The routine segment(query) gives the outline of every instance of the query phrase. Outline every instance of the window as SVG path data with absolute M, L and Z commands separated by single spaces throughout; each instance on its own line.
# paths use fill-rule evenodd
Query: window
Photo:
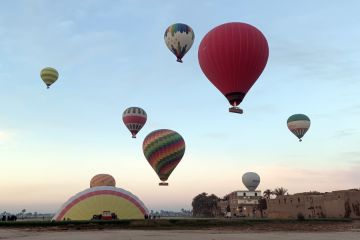
M 257 193 L 255 193 L 255 196 L 257 196 Z
M 244 191 L 243 196 L 246 196 L 246 193 Z

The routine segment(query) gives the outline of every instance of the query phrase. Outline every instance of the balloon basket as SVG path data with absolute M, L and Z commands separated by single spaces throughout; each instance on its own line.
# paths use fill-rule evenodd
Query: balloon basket
M 168 186 L 168 183 L 166 182 L 161 182 L 160 181 L 159 186 Z
M 134 136 L 133 134 L 132 138 L 136 138 L 135 134 Z
M 229 110 L 229 112 L 241 114 L 243 114 L 243 110 L 241 108 L 237 107 L 230 107 Z
M 183 63 L 182 59 L 177 59 L 177 62 L 182 63 Z

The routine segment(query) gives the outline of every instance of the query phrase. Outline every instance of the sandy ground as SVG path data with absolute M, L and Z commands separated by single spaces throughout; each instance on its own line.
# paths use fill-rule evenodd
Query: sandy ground
M 38 232 L 34 231 L 18 230 L 0 229 L 0 239 L 44 240 L 67 240 L 71 239 L 82 240 L 111 240 L 117 239 L 126 240 L 199 240 L 257 240 L 261 239 L 272 240 L 301 240 L 305 239 L 324 240 L 337 240 L 341 239 L 352 240 L 360 240 L 360 230 L 355 230 L 343 232 L 277 232 L 245 233 L 240 231 L 220 230 L 165 230 L 161 231 L 141 230 L 104 230 L 82 231 L 46 231 Z

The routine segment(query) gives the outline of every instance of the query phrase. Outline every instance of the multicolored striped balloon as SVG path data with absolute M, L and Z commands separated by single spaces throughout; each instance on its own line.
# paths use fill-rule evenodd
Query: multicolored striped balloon
M 145 111 L 141 108 L 137 107 L 129 107 L 131 108 L 127 108 L 123 113 L 123 117 L 122 115 L 123 121 L 124 123 L 129 130 L 132 134 L 132 138 L 136 138 L 136 135 L 141 129 L 145 124 L 147 120 L 147 115 Z
M 110 186 L 115 187 L 116 183 L 114 178 L 111 175 L 107 174 L 97 174 L 91 179 L 90 184 L 90 188 L 94 187 L 105 186 Z
M 295 114 L 291 116 L 290 116 L 287 121 L 287 125 L 290 131 L 297 137 L 298 137 L 300 142 L 302 141 L 301 137 L 302 138 L 308 130 L 310 126 L 310 118 L 303 114 Z
M 192 45 L 194 41 L 195 36 L 193 31 L 191 27 L 185 24 L 181 23 L 176 23 L 174 24 L 169 26 L 166 30 L 164 35 L 164 39 L 166 44 L 169 49 L 177 58 L 177 62 L 182 62 L 182 59 L 187 52 L 188 52 Z
M 40 75 L 42 79 L 48 88 L 58 79 L 59 75 L 56 69 L 49 67 L 45 67 L 47 68 L 42 69 L 40 73 Z
M 169 177 L 172 172 L 181 160 L 185 152 L 185 142 L 181 135 L 174 131 L 166 129 L 159 129 L 161 130 L 156 130 L 147 135 L 143 143 L 143 151 L 146 158 L 159 177 L 162 182 L 166 181 Z M 158 185 L 167 185 L 167 183 L 161 183 Z

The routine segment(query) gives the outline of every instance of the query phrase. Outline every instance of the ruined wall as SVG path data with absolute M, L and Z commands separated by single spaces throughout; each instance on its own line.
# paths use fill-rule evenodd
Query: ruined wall
M 332 193 L 326 193 L 323 197 L 322 202 L 323 200 L 323 205 L 324 213 L 326 217 L 335 217 L 333 218 L 341 217 L 339 218 L 345 217 L 345 198 L 344 193 L 339 193 L 334 192 Z
M 325 217 L 332 218 L 360 218 L 360 190 L 344 190 L 342 191 L 335 191 L 330 193 L 318 194 L 304 193 L 292 195 L 280 196 L 275 199 L 271 199 L 267 200 L 268 209 L 266 211 L 268 218 L 297 218 L 299 213 L 306 218 L 321 218 Z
M 267 212 L 267 216 L 270 218 L 296 218 L 299 213 L 303 213 L 304 214 L 306 212 L 305 207 L 305 201 L 303 196 L 289 195 L 285 195 L 287 196 L 280 196 L 275 199 L 271 199 L 267 200 L 267 205 L 268 207 Z
M 299 214 L 307 218 L 360 218 L 360 190 L 356 190 L 345 190 L 319 194 L 311 193 L 302 193 L 291 195 L 280 196 L 275 199 L 267 199 L 267 209 L 263 211 L 263 216 L 270 218 L 287 218 L 296 219 Z M 218 204 L 220 207 L 222 213 L 226 212 L 226 208 L 229 204 L 232 216 L 261 217 L 261 213 L 258 204 L 250 203 L 246 203 L 247 199 L 253 199 L 251 198 L 238 197 L 234 192 L 227 195 L 227 199 L 221 200 Z
M 349 203 L 351 210 L 351 215 L 350 217 L 356 218 L 360 218 L 360 191 L 354 192 L 356 191 L 349 193 Z

